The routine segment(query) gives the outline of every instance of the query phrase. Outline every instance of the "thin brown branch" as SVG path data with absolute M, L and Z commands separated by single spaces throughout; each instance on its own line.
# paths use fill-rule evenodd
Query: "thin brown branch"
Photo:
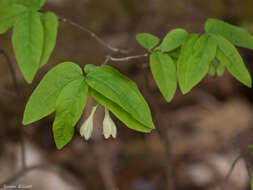
M 220 186 L 219 190 L 221 190 L 225 189 L 226 186 L 229 181 L 230 178 L 235 167 L 238 162 L 242 157 L 242 155 L 239 155 L 233 162 L 225 178 L 223 184 Z
M 114 52 L 125 54 L 129 53 L 131 51 L 129 50 L 125 50 L 116 48 L 107 43 L 97 35 L 96 34 L 92 32 L 88 29 L 83 26 L 81 26 L 81 25 L 66 18 L 62 17 L 58 15 L 57 15 L 59 19 L 59 20 L 63 22 L 71 25 L 75 27 L 88 34 L 93 38 L 99 43 L 103 46 L 110 50 Z
M 9 68 L 12 79 L 13 85 L 15 89 L 16 94 L 19 96 L 20 94 L 19 87 L 18 89 L 18 84 L 16 76 L 14 67 L 8 54 L 2 49 L 0 49 L 0 54 L 4 57 Z
M 6 185 L 10 185 L 14 183 L 18 180 L 26 175 L 30 172 L 36 170 L 43 170 L 52 172 L 63 179 L 63 181 L 67 181 L 69 184 L 74 185 L 79 187 L 79 189 L 83 189 L 80 184 L 79 184 L 77 179 L 66 170 L 60 166 L 40 164 L 38 165 L 31 166 L 21 170 L 14 175 L 4 181 L 0 184 L 0 188 L 4 187 Z
M 118 62 L 122 61 L 126 61 L 134 59 L 142 58 L 143 57 L 147 57 L 148 55 L 148 53 L 144 53 L 146 54 L 132 56 L 117 58 L 109 56 L 109 59 L 112 61 L 116 61 L 114 62 L 120 61 Z
M 145 54 L 130 56 L 124 57 L 120 57 L 118 58 L 110 56 L 111 55 L 106 56 L 106 58 L 103 64 L 104 65 L 108 63 L 109 61 L 118 62 L 128 61 L 130 60 L 137 59 L 141 58 L 146 57 L 150 54 L 146 53 Z
M 142 67 L 144 74 L 143 73 L 145 87 L 147 92 L 149 96 L 147 97 L 149 101 L 147 102 L 150 102 L 151 108 L 153 110 L 152 114 L 154 119 L 155 125 L 162 142 L 164 144 L 166 151 L 166 160 L 167 162 L 165 170 L 166 178 L 166 187 L 163 189 L 169 190 L 173 190 L 174 188 L 174 183 L 172 171 L 172 161 L 171 148 L 171 144 L 167 131 L 167 127 L 162 125 L 161 124 L 159 116 L 161 112 L 160 111 L 159 106 L 155 100 L 157 100 L 155 98 L 150 95 L 154 95 L 154 91 L 149 80 L 149 73 L 147 65 L 148 64 L 142 63 Z

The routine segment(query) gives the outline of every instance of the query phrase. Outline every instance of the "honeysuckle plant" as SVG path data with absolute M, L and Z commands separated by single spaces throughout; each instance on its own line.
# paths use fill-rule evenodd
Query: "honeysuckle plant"
M 55 118 L 53 124 L 53 133 L 56 146 L 60 149 L 70 142 L 74 135 L 75 127 L 83 112 L 89 95 L 100 105 L 105 108 L 105 117 L 101 125 L 105 138 L 116 137 L 116 127 L 110 116 L 109 111 L 120 120 L 130 129 L 141 132 L 148 133 L 155 129 L 149 106 L 135 83 L 110 65 L 99 66 L 87 64 L 82 69 L 75 62 L 63 62 L 49 70 L 32 93 L 27 102 L 23 118 L 23 124 L 27 125 L 37 121 L 55 112 Z M 216 19 L 208 19 L 205 24 L 205 34 L 191 34 L 182 28 L 170 30 L 162 40 L 151 34 L 145 33 L 137 34 L 136 38 L 139 44 L 146 49 L 150 62 L 150 68 L 155 81 L 164 98 L 167 102 L 171 102 L 179 85 L 183 94 L 189 93 L 207 74 L 221 77 L 226 70 L 239 81 L 248 87 L 252 87 L 252 79 L 240 55 L 235 46 L 243 47 L 253 50 L 253 37 L 244 29 Z M 52 12 L 43 13 L 40 11 L 46 0 L 0 0 L 0 35 L 12 28 L 12 44 L 18 65 L 26 81 L 30 84 L 38 70 L 47 63 L 56 43 L 59 18 Z M 88 119 L 81 125 L 80 134 L 87 140 L 91 138 L 93 127 L 93 118 L 96 110 L 94 106 Z
M 244 29 L 227 23 L 217 19 L 208 19 L 205 24 L 205 34 L 189 34 L 183 29 L 175 29 L 170 31 L 164 38 L 160 45 L 157 47 L 160 40 L 155 36 L 145 33 L 139 34 L 136 36 L 138 43 L 151 52 L 150 55 L 150 68 L 157 85 L 166 101 L 169 102 L 173 99 L 178 84 L 183 94 L 187 93 L 203 79 L 208 73 L 212 76 L 217 76 L 221 77 L 226 69 L 239 81 L 248 87 L 252 87 L 252 79 L 244 63 L 242 58 L 236 48 L 235 45 L 253 50 L 253 37 Z

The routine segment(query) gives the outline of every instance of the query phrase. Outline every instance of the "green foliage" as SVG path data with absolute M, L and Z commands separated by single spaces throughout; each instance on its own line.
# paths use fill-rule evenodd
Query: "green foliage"
M 42 26 L 39 13 L 35 11 L 31 11 L 27 12 L 23 15 L 21 17 L 18 21 L 14 26 L 13 34 L 12 38 L 12 42 L 15 54 L 20 68 L 27 82 L 31 83 L 37 70 L 38 70 L 43 47 L 43 26 Z
M 136 37 L 137 42 L 143 47 L 149 50 L 153 49 L 160 41 L 160 39 L 155 36 L 151 34 L 145 33 L 139 33 L 141 34 L 137 34 Z
M 249 33 L 249 32 L 242 28 L 235 26 L 232 25 L 217 19 L 208 19 L 205 25 L 205 31 L 209 34 L 220 35 L 231 42 L 232 44 L 243 47 L 248 48 L 253 50 L 253 38 Z
M 42 80 L 32 94 L 27 103 L 24 114 L 23 124 L 26 125 L 36 121 L 56 111 L 53 127 L 53 132 L 56 145 L 59 150 L 66 145 L 72 138 L 74 133 L 74 128 L 77 122 L 80 118 L 86 103 L 88 96 L 89 92 L 97 102 L 110 110 L 124 123 L 130 128 L 142 132 L 150 132 L 154 127 L 149 107 L 139 91 L 137 85 L 125 77 L 116 70 L 109 66 L 96 67 L 89 64 L 84 70 L 89 71 L 85 79 L 79 66 L 71 62 L 66 62 L 58 65 L 49 71 Z
M 4 33 L 13 26 L 17 19 L 27 11 L 27 8 L 21 5 L 13 4 L 9 5 L 4 3 L 1 1 L 0 2 L 0 34 L 2 34 Z
M 216 77 L 216 73 L 217 75 L 216 70 L 216 66 L 212 63 L 211 65 L 210 63 L 208 74 L 213 77 Z
M 149 108 L 146 102 L 139 91 L 139 90 L 135 83 L 130 80 L 121 74 L 113 68 L 109 66 L 102 66 L 90 71 L 87 75 L 86 81 L 91 89 L 91 94 L 97 102 L 109 109 L 113 113 L 124 123 L 130 128 L 140 131 L 145 132 L 150 132 L 154 127 L 154 126 Z
M 86 83 L 83 78 L 81 78 L 73 81 L 66 85 L 62 90 L 58 98 L 57 97 L 56 108 L 56 112 L 55 119 L 53 125 L 53 132 L 56 145 L 58 149 L 60 149 L 64 146 L 72 139 L 74 132 L 74 128 L 76 124 L 80 118 L 87 100 L 88 96 L 88 87 Z
M 176 60 L 179 58 L 181 51 L 181 47 L 177 48 L 169 52 L 166 53 L 171 57 Z
M 179 83 L 181 90 L 181 91 L 185 91 L 183 90 L 186 89 L 185 85 L 187 82 L 185 81 L 189 80 L 187 78 L 188 66 L 189 66 L 188 61 L 192 54 L 193 54 L 193 50 L 194 46 L 196 43 L 198 39 L 198 35 L 196 34 L 190 34 L 186 39 L 183 45 L 182 46 L 180 56 L 177 63 L 177 72 Z
M 182 67 L 178 67 L 180 68 L 184 70 L 185 70 L 185 76 L 183 81 L 179 79 L 181 85 L 181 89 L 183 93 L 184 94 L 188 93 L 191 89 L 201 81 L 208 72 L 210 64 L 213 60 L 215 58 L 216 52 L 217 43 L 216 42 L 213 38 L 205 34 L 198 39 L 193 47 L 192 52 L 192 53 L 189 58 L 184 64 Z
M 210 65 L 208 73 L 210 76 L 214 77 L 218 76 L 219 77 L 223 76 L 223 75 L 225 71 L 225 66 L 218 61 L 216 57 Z
M 171 30 L 165 37 L 162 42 L 160 46 L 160 50 L 163 52 L 168 52 L 173 50 L 181 46 L 186 38 L 188 34 L 184 29 L 173 29 L 175 30 Z
M 217 76 L 221 77 L 221 75 L 222 77 L 225 71 L 225 66 L 223 64 L 219 63 L 218 64 L 216 67 L 216 72 Z
M 58 25 L 58 19 L 54 13 L 48 12 L 46 13 L 41 15 L 41 21 L 43 26 L 44 32 L 44 39 L 42 55 L 41 54 L 40 62 L 39 66 L 41 67 L 46 64 L 55 46 L 56 42 Z
M 44 5 L 45 1 L 46 0 L 9 0 L 12 1 L 14 3 L 23 5 L 24 6 L 25 6 L 31 10 L 38 10 Z
M 217 57 L 219 60 L 228 70 L 234 77 L 245 85 L 249 87 L 253 86 L 252 85 L 252 80 L 250 75 L 240 55 L 234 46 L 227 40 L 221 36 L 215 36 L 216 39 L 219 47 L 217 53 Z
M 120 120 L 127 126 L 131 129 L 142 132 L 146 133 L 151 132 L 151 130 L 154 128 L 147 127 L 141 123 L 137 120 L 136 120 L 127 112 L 121 107 L 112 101 L 96 91 L 92 89 L 90 89 L 89 92 L 94 99 L 101 105 L 108 109 Z
M 97 66 L 92 64 L 86 64 L 84 68 L 84 72 L 87 73 L 88 73 L 94 70 L 94 68 L 95 70 Z
M 171 101 L 175 93 L 178 81 L 183 94 L 187 93 L 203 79 L 207 73 L 214 77 L 218 76 L 219 77 L 224 76 L 225 68 L 239 81 L 249 87 L 252 85 L 251 77 L 240 55 L 233 44 L 252 49 L 253 47 L 253 37 L 245 30 L 241 28 L 224 22 L 217 19 L 208 19 L 205 25 L 205 29 L 206 33 L 200 36 L 197 34 L 189 34 L 183 29 L 176 29 L 172 30 L 167 34 L 158 48 L 151 52 L 150 61 L 151 71 L 159 89 L 167 102 Z M 175 65 L 168 63 L 175 62 Z
M 46 74 L 32 94 L 29 99 L 26 106 L 24 114 L 23 123 L 25 125 L 29 124 L 38 120 L 54 112 L 56 108 L 56 102 L 59 95 L 62 90 L 66 85 L 75 80 L 83 78 L 82 71 L 79 66 L 71 62 L 66 62 L 58 65 L 52 69 Z
M 169 55 L 165 54 L 161 52 L 153 52 L 150 56 L 150 66 L 152 73 L 153 76 L 160 90 L 167 102 L 171 101 L 176 91 L 177 87 L 177 82 L 176 65 Z
M 98 66 L 87 64 L 84 69 L 86 76 L 84 78 L 82 69 L 77 65 L 71 62 L 64 62 L 51 69 L 43 78 L 28 100 L 24 113 L 23 124 L 26 125 L 39 120 L 55 111 L 55 119 L 53 125 L 53 133 L 55 142 L 58 149 L 62 148 L 72 139 L 76 125 L 82 114 L 89 94 L 101 105 L 106 108 L 106 117 L 104 121 L 104 131 L 105 137 L 116 136 L 116 127 L 109 115 L 108 109 L 128 127 L 134 130 L 147 133 L 155 129 L 149 107 L 135 83 L 110 66 Z M 136 39 L 141 46 L 148 50 L 150 54 L 150 68 L 155 81 L 163 96 L 168 103 L 172 100 L 176 91 L 178 82 L 182 93 L 186 94 L 204 78 L 207 73 L 214 77 L 223 75 L 226 68 L 238 81 L 249 87 L 252 87 L 252 79 L 239 53 L 234 45 L 253 49 L 253 37 L 245 30 L 241 28 L 216 19 L 208 19 L 205 25 L 205 35 L 189 34 L 183 29 L 176 29 L 169 31 L 162 41 L 159 47 L 155 48 L 160 43 L 160 39 L 151 34 L 145 33 L 137 34 Z M 31 83 L 38 69 L 47 63 L 56 43 L 58 26 L 58 17 L 52 12 L 43 13 L 39 12 L 46 0 L 0 0 L 0 34 L 4 33 L 13 26 L 12 43 L 18 64 L 27 82 Z M 96 111 L 94 107 L 91 117 L 82 125 L 81 135 L 88 139 L 91 135 L 93 127 L 93 116 Z
M 45 1 L 46 0 L 0 0 L 0 34 L 5 33 L 9 29 L 14 26 L 12 38 L 12 43 L 18 64 L 24 77 L 28 83 L 31 83 L 36 73 L 40 67 L 47 63 L 48 59 L 54 48 L 56 40 L 58 25 L 58 20 L 56 16 L 52 13 L 48 13 L 42 14 L 37 11 L 44 5 Z

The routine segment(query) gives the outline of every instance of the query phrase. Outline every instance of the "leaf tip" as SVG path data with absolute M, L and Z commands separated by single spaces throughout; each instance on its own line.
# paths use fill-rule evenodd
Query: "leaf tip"
M 252 88 L 252 80 L 251 80 L 245 85 L 249 88 Z
M 24 75 L 24 77 L 27 83 L 30 84 L 33 82 L 33 77 L 34 79 L 33 75 L 32 77 Z
M 242 81 L 241 79 L 241 81 L 243 84 L 249 88 L 252 88 L 252 79 L 249 73 L 248 76 L 247 80 Z
M 59 139 L 56 138 L 55 133 L 54 135 L 54 140 L 56 147 L 58 150 L 62 150 L 70 141 L 63 141 Z
M 23 119 L 22 123 L 24 126 L 29 124 L 28 123 L 27 121 Z
M 173 99 L 174 95 L 170 96 L 164 96 L 165 99 L 167 103 L 170 103 Z
M 64 149 L 63 148 L 65 145 L 60 144 L 56 143 L 56 146 L 58 150 Z
M 30 124 L 31 123 L 29 119 L 27 117 L 25 112 L 23 118 L 22 123 L 24 126 Z
M 93 64 L 86 64 L 84 68 L 84 72 L 87 74 L 95 69 L 97 66 Z
M 188 92 L 192 89 L 181 89 L 183 95 L 186 95 L 188 93 L 190 93 Z
M 150 50 L 154 48 L 160 41 L 161 40 L 157 37 L 151 34 L 147 33 L 138 33 L 136 36 L 136 41 L 144 48 Z

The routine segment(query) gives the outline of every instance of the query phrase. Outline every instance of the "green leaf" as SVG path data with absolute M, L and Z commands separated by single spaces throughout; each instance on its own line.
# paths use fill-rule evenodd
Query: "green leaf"
M 31 83 L 35 75 L 35 74 L 39 68 L 40 58 L 42 53 L 43 43 L 43 29 L 40 18 L 40 14 L 38 12 L 34 11 L 30 11 L 25 14 L 15 23 L 12 38 L 12 42 L 14 50 L 18 63 L 19 66 L 24 76 L 28 83 Z
M 248 48 L 253 50 L 253 38 L 250 33 L 246 30 L 240 27 L 235 26 L 222 21 L 217 19 L 208 19 L 205 25 L 205 30 L 207 33 L 216 35 L 220 35 L 231 42 L 232 44 L 243 47 Z
M 214 36 L 216 39 L 219 47 L 216 55 L 218 59 L 228 70 L 235 78 L 245 85 L 249 87 L 253 86 L 252 85 L 252 80 L 250 75 L 239 53 L 232 43 L 231 43 L 227 40 L 221 36 Z
M 198 39 L 198 35 L 196 34 L 190 34 L 186 39 L 183 45 L 182 46 L 180 55 L 178 60 L 177 67 L 177 71 L 178 79 L 181 90 L 182 92 L 183 90 L 181 89 L 185 89 L 185 84 L 187 79 L 186 78 L 186 74 L 188 67 L 188 61 L 191 56 L 193 53 L 193 48 L 196 43 Z
M 0 6 L 3 7 L 1 6 L 6 6 L 12 4 L 14 4 L 9 0 L 0 0 Z
M 89 90 L 90 95 L 101 105 L 108 109 L 120 120 L 127 126 L 131 129 L 141 132 L 147 133 L 151 132 L 152 129 L 147 127 L 141 123 L 137 120 L 132 117 L 131 115 L 118 105 L 98 92 L 91 88 Z
M 180 55 L 181 51 L 181 48 L 177 48 L 167 53 L 169 56 L 175 59 L 178 59 Z
M 177 48 L 181 46 L 184 42 L 184 41 L 188 35 L 187 31 L 183 30 L 185 29 L 175 29 L 170 31 L 165 37 L 162 42 L 160 46 L 161 51 L 164 52 L 168 52 Z
M 154 126 L 149 108 L 145 100 L 142 96 L 136 84 L 121 74 L 115 69 L 109 66 L 101 66 L 103 67 L 98 67 L 92 71 L 87 74 L 86 81 L 90 87 L 111 101 L 118 106 L 123 110 L 129 114 L 133 119 L 137 121 L 150 130 L 154 128 Z M 129 127 L 138 130 L 138 126 L 128 126 Z
M 44 38 L 43 49 L 40 61 L 40 67 L 41 67 L 46 64 L 55 46 L 57 37 L 58 24 L 58 20 L 57 16 L 53 13 L 49 12 L 46 13 L 41 15 L 41 19 L 44 30 Z
M 81 78 L 69 83 L 64 87 L 59 96 L 57 100 L 56 107 L 56 112 L 55 119 L 53 125 L 53 133 L 55 142 L 58 149 L 60 149 L 64 147 L 72 138 L 74 134 L 74 128 L 76 124 L 80 118 L 82 113 L 88 97 L 88 87 L 86 83 L 83 78 Z
M 46 0 L 12 0 L 13 3 L 20 4 L 27 7 L 28 8 L 32 10 L 38 10 L 44 5 Z
M 97 68 L 97 66 L 93 64 L 86 64 L 84 68 L 84 72 L 87 73 L 88 73 L 92 71 Z
M 182 54 L 179 59 L 178 66 L 178 74 L 179 82 L 181 89 L 183 93 L 184 94 L 188 93 L 191 89 L 201 81 L 208 72 L 210 64 L 213 60 L 215 57 L 217 44 L 215 39 L 205 34 L 204 34 L 195 43 L 196 37 L 194 36 L 186 41 L 186 47 L 182 48 Z M 192 47 L 193 43 L 194 45 L 192 50 Z
M 0 34 L 2 34 L 4 33 L 14 25 L 18 18 L 24 14 L 27 10 L 27 8 L 23 6 L 15 4 L 8 4 L 3 1 L 0 1 Z
M 75 80 L 82 78 L 83 76 L 81 68 L 78 65 L 71 62 L 65 62 L 56 66 L 49 71 L 44 77 L 34 91 L 27 102 L 24 114 L 23 120 L 23 124 L 26 125 L 36 121 L 54 112 L 55 111 L 56 101 L 62 89 L 69 83 Z
M 153 49 L 160 41 L 161 40 L 157 37 L 151 34 L 147 33 L 141 33 L 136 35 L 136 39 L 139 44 L 145 48 L 149 50 Z
M 153 52 L 150 56 L 150 65 L 152 73 L 153 76 L 163 96 L 166 99 L 167 103 L 171 101 L 176 91 L 177 85 L 177 75 L 176 66 L 174 62 L 169 55 L 159 52 Z

